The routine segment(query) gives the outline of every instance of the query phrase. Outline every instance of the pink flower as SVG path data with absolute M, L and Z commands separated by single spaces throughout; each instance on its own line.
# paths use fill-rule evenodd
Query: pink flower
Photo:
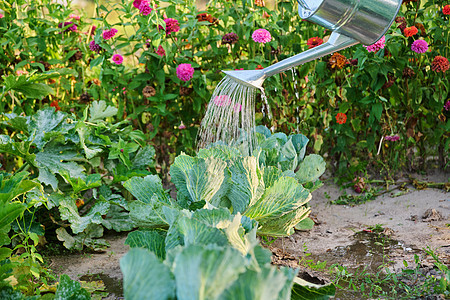
M 182 120 L 178 128 L 181 130 L 185 129 L 186 127 L 184 123 L 183 122 Z
M 378 40 L 378 41 L 373 44 L 368 46 L 364 46 L 367 50 L 369 52 L 376 52 L 381 49 L 384 49 L 385 45 L 385 36 L 384 36 Z
M 63 31 L 65 32 L 70 31 L 76 31 L 77 29 L 77 25 L 75 23 L 71 22 L 63 22 L 65 23 L 60 23 L 58 24 L 58 28 L 62 28 L 70 25 L 72 25 Z
M 261 43 L 265 43 L 270 42 L 272 38 L 270 32 L 265 29 L 258 29 L 254 31 L 252 35 L 252 39 L 256 42 Z
M 103 39 L 107 40 L 110 39 L 115 36 L 115 35 L 118 31 L 117 29 L 113 28 L 109 30 L 104 30 L 102 34 L 103 38 Z
M 122 64 L 123 61 L 123 57 L 119 54 L 114 54 L 112 58 L 112 60 L 115 64 L 119 65 Z
M 142 15 L 146 16 L 150 14 L 152 10 L 152 9 L 149 4 L 148 1 L 144 0 L 140 3 L 139 8 L 139 9 L 142 14 Z
M 426 41 L 422 40 L 417 40 L 412 43 L 411 48 L 414 52 L 419 53 L 425 53 L 428 49 L 428 43 Z
M 180 28 L 178 20 L 171 18 L 165 18 L 164 21 L 166 25 L 166 36 L 171 34 L 173 32 L 177 32 L 181 29 Z M 164 29 L 160 24 L 159 28 L 163 30 Z
M 393 141 L 394 142 L 399 140 L 400 139 L 399 135 L 395 134 L 397 135 L 386 136 L 385 139 L 385 140 L 389 141 Z
M 177 66 L 176 71 L 177 77 L 181 80 L 186 82 L 193 78 L 194 70 L 194 68 L 190 65 L 192 64 L 185 63 Z
M 446 111 L 450 111 L 450 100 L 448 100 L 444 106 L 444 108 Z
M 157 54 L 162 57 L 165 56 L 166 53 L 165 52 L 164 48 L 160 45 L 159 45 L 157 50 L 156 51 Z
M 231 100 L 229 96 L 227 95 L 219 95 L 214 98 L 214 104 L 221 107 L 228 106 L 231 102 Z
M 139 9 L 140 5 L 142 1 L 143 0 L 134 0 L 133 5 L 134 7 Z
M 0 19 L 5 17 L 4 16 L 4 15 L 0 13 Z
M 77 20 L 80 20 L 80 16 L 74 14 L 70 14 L 69 17 L 69 18 Z

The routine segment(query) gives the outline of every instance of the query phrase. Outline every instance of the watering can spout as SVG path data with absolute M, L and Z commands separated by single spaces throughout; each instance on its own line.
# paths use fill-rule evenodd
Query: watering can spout
M 327 42 L 323 44 L 291 57 L 274 64 L 264 69 L 258 70 L 248 70 L 226 71 L 222 71 L 228 76 L 240 83 L 252 87 L 261 89 L 263 83 L 266 78 L 293 68 L 297 66 L 348 47 L 359 43 L 359 42 L 349 37 L 333 32 Z

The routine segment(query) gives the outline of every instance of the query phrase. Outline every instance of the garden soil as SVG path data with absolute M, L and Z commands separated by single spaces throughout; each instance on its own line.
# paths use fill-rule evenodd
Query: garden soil
M 336 263 L 352 268 L 364 266 L 374 269 L 387 260 L 392 261 L 391 268 L 397 272 L 403 267 L 403 260 L 407 261 L 410 266 L 414 266 L 414 255 L 417 254 L 426 262 L 432 263 L 423 250 L 428 247 L 440 256 L 442 262 L 450 264 L 450 230 L 448 226 L 450 217 L 450 194 L 441 189 L 427 188 L 418 190 L 411 185 L 406 185 L 401 190 L 395 189 L 363 204 L 353 206 L 329 204 L 344 193 L 329 179 L 323 179 L 324 185 L 319 189 L 314 191 L 310 202 L 312 210 L 311 216 L 316 225 L 309 231 L 299 231 L 289 237 L 262 242 L 274 253 L 273 263 L 305 269 L 305 265 L 313 265 L 319 261 L 327 261 L 327 266 Z M 119 263 L 120 258 L 128 251 L 128 246 L 124 245 L 127 233 L 110 235 L 105 237 L 112 246 L 103 253 L 77 254 L 51 257 L 50 268 L 58 274 L 67 274 L 73 279 L 78 279 L 87 274 L 101 274 L 119 285 L 122 279 Z M 448 182 L 449 174 L 440 172 L 424 176 L 414 175 L 417 180 L 429 182 Z M 371 233 L 370 228 L 378 224 L 383 228 L 383 233 Z M 321 277 L 314 271 L 309 271 L 312 277 Z M 380 236 L 386 237 L 382 243 L 375 238 Z M 348 194 L 355 193 L 349 189 L 344 192 Z

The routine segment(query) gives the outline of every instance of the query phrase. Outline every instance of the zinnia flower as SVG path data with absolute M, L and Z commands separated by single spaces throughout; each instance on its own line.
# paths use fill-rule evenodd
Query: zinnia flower
M 317 37 L 313 37 L 309 39 L 308 39 L 307 43 L 308 47 L 308 49 L 310 49 L 320 45 L 323 44 L 323 40 L 321 38 Z
M 450 15 L 450 5 L 445 5 L 442 10 L 443 14 L 446 15 Z
M 413 69 L 409 68 L 410 67 L 405 67 L 403 71 L 403 78 L 408 79 L 412 78 L 413 77 L 416 75 Z
M 55 100 L 51 102 L 50 107 L 54 107 L 55 109 L 55 111 L 60 111 L 61 109 L 59 105 L 58 101 Z
M 328 62 L 328 66 L 332 69 L 336 68 L 337 69 L 341 69 L 344 67 L 348 60 L 347 59 L 344 55 L 341 54 L 336 52 L 330 58 Z
M 134 0 L 133 2 L 133 6 L 138 9 L 139 9 L 140 5 L 142 1 L 143 0 Z
M 166 36 L 171 34 L 173 32 L 177 32 L 181 29 L 180 28 L 178 20 L 171 18 L 165 18 L 164 21 L 166 25 Z M 162 30 L 164 30 L 164 29 L 160 24 L 159 28 Z
M 411 48 L 414 52 L 419 53 L 425 53 L 428 49 L 428 43 L 426 41 L 422 40 L 417 40 L 413 42 Z
M 5 17 L 4 16 L 4 15 L 0 13 L 0 19 Z
M 394 142 L 399 140 L 400 139 L 399 135 L 395 134 L 396 135 L 385 136 L 385 140 L 389 141 L 393 141 Z
M 148 1 L 144 0 L 140 3 L 139 7 L 140 13 L 145 16 L 149 15 L 151 13 L 152 9 L 149 4 Z
M 405 28 L 403 32 L 405 36 L 406 37 L 410 37 L 416 35 L 418 33 L 418 29 L 414 26 L 409 27 Z
M 222 38 L 222 43 L 225 44 L 235 44 L 239 39 L 238 35 L 235 33 L 233 32 L 225 34 Z
M 337 123 L 342 124 L 346 123 L 347 117 L 345 113 L 339 113 L 336 115 L 336 119 Z
M 432 64 L 431 68 L 433 71 L 440 72 L 446 72 L 450 67 L 449 60 L 446 58 L 442 56 L 436 56 L 433 61 Z
M 270 42 L 272 38 L 270 32 L 265 29 L 258 29 L 253 32 L 252 37 L 253 40 L 258 43 L 265 43 Z
M 400 25 L 396 26 L 403 32 L 406 27 L 407 27 L 407 23 L 405 18 L 404 17 L 400 17 L 398 15 L 395 19 L 395 22 Z
M 265 3 L 264 0 L 255 0 L 254 2 L 256 6 L 263 7 L 265 7 Z
M 64 32 L 71 31 L 76 31 L 77 29 L 77 25 L 75 23 L 71 22 L 63 22 L 65 23 L 60 23 L 58 24 L 58 28 L 63 28 L 67 26 L 71 25 L 71 26 L 65 29 Z
M 200 13 L 202 14 L 198 14 L 196 17 L 199 22 L 206 21 L 212 24 L 214 24 L 218 22 L 217 18 L 214 17 L 206 13 Z
M 70 14 L 69 17 L 70 18 L 77 20 L 80 20 L 80 16 L 74 14 Z
M 90 50 L 98 53 L 99 52 L 101 48 L 100 45 L 96 44 L 94 40 L 92 40 L 89 44 L 89 46 Z
M 164 48 L 160 45 L 159 45 L 157 50 L 156 51 L 157 54 L 162 57 L 165 56 L 166 53 L 165 52 Z
M 179 79 L 186 82 L 193 78 L 194 70 L 194 68 L 190 65 L 192 64 L 185 63 L 177 66 L 176 70 L 176 74 Z
M 107 40 L 110 39 L 115 36 L 115 35 L 118 31 L 117 29 L 113 28 L 109 30 L 104 30 L 102 34 L 103 38 L 103 39 Z
M 119 65 L 122 64 L 123 61 L 123 57 L 119 54 L 114 54 L 112 58 L 112 60 L 115 64 Z
M 448 100 L 444 106 L 444 108 L 447 112 L 448 111 L 450 110 L 450 100 Z
M 231 100 L 229 96 L 227 95 L 219 95 L 214 98 L 214 104 L 221 107 L 228 106 L 231 102 Z
M 378 41 L 373 44 L 368 46 L 364 46 L 367 50 L 369 52 L 376 52 L 381 49 L 384 49 L 385 45 L 385 35 L 378 40 Z
M 145 86 L 142 92 L 144 96 L 144 97 L 148 98 L 149 97 L 155 96 L 156 95 L 156 91 L 154 87 L 150 86 L 146 86 L 146 88 Z

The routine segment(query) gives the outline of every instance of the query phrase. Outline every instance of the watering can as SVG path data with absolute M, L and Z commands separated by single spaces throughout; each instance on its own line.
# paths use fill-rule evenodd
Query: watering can
M 256 70 L 222 71 L 228 76 L 240 83 L 248 86 L 262 89 L 263 82 L 266 78 L 285 71 L 294 67 L 332 53 L 360 43 L 364 45 L 370 45 L 381 39 L 393 22 L 397 14 L 402 3 L 402 0 L 298 0 L 300 17 L 332 30 L 332 33 L 327 42 L 318 46 L 274 64 L 264 69 Z

